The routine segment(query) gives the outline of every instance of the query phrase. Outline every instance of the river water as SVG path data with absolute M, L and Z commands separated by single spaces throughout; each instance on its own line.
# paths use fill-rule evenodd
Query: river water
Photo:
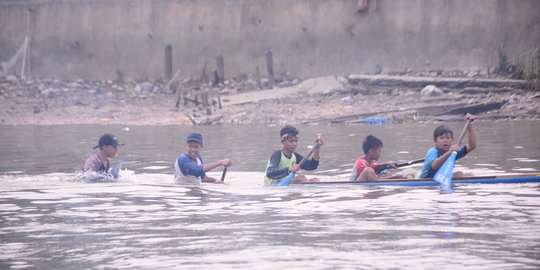
M 263 269 L 434 269 L 536 269 L 540 268 L 540 184 L 458 185 L 450 195 L 434 187 L 293 186 L 281 188 L 262 186 L 263 171 L 271 151 L 279 148 L 279 127 L 198 127 L 84 126 L 0 126 L 0 269 L 228 269 L 232 268 Z M 300 153 L 308 152 L 307 146 L 319 132 L 325 137 L 320 168 L 310 174 L 325 180 L 346 180 L 356 157 L 361 154 L 361 142 L 367 134 L 374 134 L 384 141 L 382 160 L 405 161 L 421 158 L 433 143 L 431 134 L 436 124 L 375 126 L 300 126 Z M 458 162 L 459 168 L 480 174 L 540 172 L 540 126 L 534 122 L 476 122 L 479 148 Z M 186 135 L 192 131 L 202 132 L 205 140 L 203 155 L 207 162 L 226 157 L 234 159 L 223 185 L 207 184 L 197 187 L 180 186 L 172 182 L 173 161 L 184 149 Z M 113 162 L 123 160 L 124 168 L 118 183 L 87 183 L 76 180 L 77 172 L 103 132 L 112 132 L 125 144 Z M 463 128 L 460 123 L 450 123 L 456 134 Z M 217 169 L 210 175 L 220 177 L 221 171 Z

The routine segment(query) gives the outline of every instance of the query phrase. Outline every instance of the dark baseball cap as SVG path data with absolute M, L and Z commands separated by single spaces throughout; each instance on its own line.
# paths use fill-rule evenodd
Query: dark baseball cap
M 203 139 L 201 134 L 197 133 L 192 133 L 190 134 L 189 134 L 187 138 L 187 142 L 194 141 L 198 142 L 202 144 L 203 143 Z
M 119 143 L 117 138 L 114 135 L 110 134 L 104 134 L 99 138 L 98 145 L 92 148 L 94 149 L 108 145 L 116 146 L 120 146 L 125 145 Z

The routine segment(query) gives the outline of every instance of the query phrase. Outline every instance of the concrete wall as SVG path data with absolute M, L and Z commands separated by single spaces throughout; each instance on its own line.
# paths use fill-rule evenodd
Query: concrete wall
M 257 65 L 265 72 L 264 50 L 273 49 L 276 74 L 287 71 L 300 77 L 347 73 L 372 73 L 379 64 L 384 72 L 407 69 L 468 69 L 474 67 L 485 69 L 496 64 L 498 60 L 497 47 L 501 45 L 510 57 L 529 55 L 540 46 L 540 0 L 380 0 L 366 12 L 356 13 L 357 0 L 107 0 L 0 0 L 0 61 L 7 61 L 22 43 L 26 34 L 32 36 L 31 57 L 32 75 L 44 77 L 107 79 L 116 77 L 117 70 L 128 77 L 140 79 L 156 79 L 164 76 L 164 47 L 169 44 L 173 46 L 173 70 L 181 69 L 183 76 L 199 76 L 206 62 L 208 72 L 216 69 L 215 56 L 223 54 L 225 61 L 225 76 L 230 77 L 245 73 L 253 73 Z

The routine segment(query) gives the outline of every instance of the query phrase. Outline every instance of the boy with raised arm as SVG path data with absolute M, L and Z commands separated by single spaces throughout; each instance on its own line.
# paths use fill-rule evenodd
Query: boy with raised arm
M 457 152 L 456 160 L 461 158 L 472 151 L 476 148 L 476 132 L 473 123 L 475 118 L 474 115 L 468 114 L 464 117 L 469 122 L 467 127 L 468 135 L 468 144 L 461 146 L 452 143 L 454 139 L 452 130 L 446 126 L 442 125 L 438 127 L 434 130 L 433 137 L 435 144 L 436 145 L 427 151 L 423 168 L 419 178 L 432 178 L 443 164 L 446 161 L 453 151 Z M 459 171 L 453 173 L 453 177 L 459 177 L 472 176 L 472 174 Z
M 282 145 L 282 149 L 274 152 L 269 159 L 265 172 L 264 182 L 268 185 L 275 185 L 292 172 L 296 173 L 301 169 L 311 171 L 318 168 L 320 156 L 320 148 L 315 146 L 312 158 L 305 161 L 300 168 L 299 164 L 304 158 L 303 156 L 295 152 L 298 144 L 298 136 L 299 132 L 296 128 L 286 124 L 280 131 L 280 137 Z M 290 183 L 295 184 L 307 182 L 316 181 L 316 179 L 308 179 L 304 174 L 296 174 Z M 324 145 L 324 140 L 320 135 L 315 142 L 320 146 Z
M 359 157 L 356 161 L 354 165 L 353 169 L 351 173 L 351 181 L 376 181 L 380 179 L 398 178 L 403 177 L 400 175 L 393 175 L 385 168 L 396 168 L 397 163 L 393 162 L 386 163 L 380 164 L 375 163 L 380 157 L 382 152 L 383 144 L 381 140 L 376 137 L 372 135 L 368 135 L 365 139 L 362 145 L 364 155 Z
M 222 183 L 221 181 L 206 175 L 207 172 L 219 166 L 224 166 L 228 167 L 232 165 L 231 159 L 224 159 L 213 162 L 212 163 L 204 164 L 200 153 L 203 147 L 203 138 L 201 134 L 197 133 L 192 133 L 188 135 L 186 145 L 186 153 L 181 154 L 177 159 L 175 163 L 175 182 L 183 184 L 201 184 L 202 182 L 217 183 Z

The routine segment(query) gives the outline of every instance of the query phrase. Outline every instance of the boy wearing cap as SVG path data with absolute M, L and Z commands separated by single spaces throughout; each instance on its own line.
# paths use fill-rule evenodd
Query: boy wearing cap
M 183 184 L 200 184 L 201 182 L 220 183 L 222 182 L 212 177 L 206 176 L 206 172 L 211 170 L 219 166 L 224 166 L 228 167 L 232 165 L 232 161 L 229 159 L 224 159 L 213 162 L 212 163 L 204 164 L 200 153 L 203 147 L 203 139 L 201 134 L 197 133 L 192 133 L 188 135 L 186 145 L 186 153 L 181 154 L 177 159 L 175 163 L 175 182 Z
M 292 172 L 296 173 L 301 169 L 311 171 L 317 169 L 319 164 L 320 154 L 319 147 L 314 148 L 313 157 L 305 161 L 300 168 L 299 164 L 304 158 L 303 156 L 295 152 L 298 144 L 298 136 L 299 132 L 297 128 L 287 125 L 280 130 L 280 134 L 282 146 L 282 149 L 274 152 L 268 161 L 265 173 L 264 183 L 268 185 L 276 185 L 284 178 L 288 176 Z M 304 182 L 317 181 L 316 179 L 308 179 L 304 174 L 298 174 L 292 179 L 291 183 L 295 184 Z M 324 144 L 324 139 L 319 136 L 316 141 L 317 144 L 321 146 Z
M 117 147 L 124 144 L 120 144 L 115 136 L 111 134 L 104 134 L 99 138 L 98 145 L 92 148 L 95 149 L 99 147 L 99 152 L 88 157 L 84 164 L 83 169 L 84 172 L 88 172 L 91 171 L 101 173 L 108 173 L 110 167 L 109 158 L 116 156 L 117 152 Z

